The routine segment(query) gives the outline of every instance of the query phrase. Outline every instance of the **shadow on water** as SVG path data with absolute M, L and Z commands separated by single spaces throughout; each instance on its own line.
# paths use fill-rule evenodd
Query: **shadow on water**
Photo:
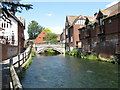
M 47 50 L 38 54 L 42 55 L 40 56 L 56 56 L 62 53 L 59 52 L 54 50 L 48 49 L 50 50 Z

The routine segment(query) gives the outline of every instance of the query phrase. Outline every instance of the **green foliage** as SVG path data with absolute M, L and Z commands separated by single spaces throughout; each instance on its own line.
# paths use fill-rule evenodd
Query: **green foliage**
M 89 55 L 84 56 L 85 59 L 96 60 L 99 58 L 95 55 L 93 54 L 91 54 Z
M 74 50 L 70 52 L 69 55 L 74 56 L 78 56 L 78 50 Z
M 64 54 L 69 55 L 69 52 L 67 51 L 64 52 L 66 53 Z
M 35 53 L 32 49 L 31 53 L 31 57 L 34 57 L 35 55 Z
M 53 32 L 49 29 L 47 28 L 43 30 L 47 31 L 45 32 L 51 33 Z
M 7 2 L 3 1 L 5 2 L 0 2 L 2 6 L 2 8 L 3 8 L 9 11 L 12 11 L 14 15 L 17 11 L 18 12 L 21 13 L 24 8 L 27 10 L 32 9 L 33 9 L 32 6 L 34 5 L 28 4 L 22 4 L 18 1 L 12 0 L 8 2 L 6 1 Z
M 94 25 L 94 22 L 93 21 L 89 21 L 89 25 Z
M 44 40 L 48 42 L 58 42 L 57 39 L 58 35 L 54 33 L 47 33 L 49 34 L 45 34 Z
M 44 28 L 37 23 L 39 22 L 37 22 L 33 20 L 32 20 L 30 24 L 28 25 L 28 29 L 29 39 L 35 39 L 41 32 Z
M 118 64 L 118 59 L 115 57 L 108 58 L 104 58 L 99 55 L 99 60 L 106 62 L 108 62 Z
M 50 49 L 49 49 L 48 48 L 47 53 L 55 53 L 55 51 Z
M 25 73 L 25 72 L 28 68 L 32 62 L 32 57 L 36 56 L 35 55 L 35 52 L 32 50 L 30 54 L 31 54 L 31 57 L 26 64 L 22 69 L 20 73 L 18 74 L 19 78 L 23 78 L 23 77 Z

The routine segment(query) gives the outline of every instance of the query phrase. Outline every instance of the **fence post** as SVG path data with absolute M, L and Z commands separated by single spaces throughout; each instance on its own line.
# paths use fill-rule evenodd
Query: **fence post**
M 20 54 L 18 54 L 18 67 L 20 67 Z
M 11 57 L 10 60 L 10 66 L 13 65 L 13 57 Z
M 25 52 L 25 63 L 27 59 L 27 52 Z
M 22 61 L 22 65 L 24 62 L 24 53 L 21 55 L 23 56 Z

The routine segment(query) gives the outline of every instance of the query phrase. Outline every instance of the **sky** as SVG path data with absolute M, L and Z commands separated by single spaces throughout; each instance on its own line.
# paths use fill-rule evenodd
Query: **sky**
M 33 20 L 37 21 L 39 24 L 40 25 L 46 28 L 47 28 L 51 29 L 53 33 L 60 34 L 62 33 L 63 29 L 65 26 L 65 21 L 66 15 L 75 15 L 79 16 L 77 15 L 89 16 L 93 16 L 95 12 L 99 12 L 98 11 L 106 8 L 117 2 L 117 1 L 113 2 L 20 2 L 26 4 L 31 4 L 33 5 L 33 9 L 27 11 L 25 10 L 22 11 L 22 13 L 17 13 L 16 16 L 21 16 L 19 17 L 25 18 L 26 22 L 25 37 L 25 39 L 28 39 L 27 28 L 28 24 Z

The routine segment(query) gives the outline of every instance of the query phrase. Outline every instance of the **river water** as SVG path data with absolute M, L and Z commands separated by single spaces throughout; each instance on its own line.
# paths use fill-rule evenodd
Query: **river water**
M 25 73 L 25 74 L 21 81 L 24 88 L 118 88 L 118 65 L 110 63 L 98 61 L 92 60 L 84 60 L 82 59 L 69 56 L 64 56 L 60 55 L 56 56 L 43 56 L 37 55 L 37 56 L 33 58 L 33 61 L 30 66 Z

